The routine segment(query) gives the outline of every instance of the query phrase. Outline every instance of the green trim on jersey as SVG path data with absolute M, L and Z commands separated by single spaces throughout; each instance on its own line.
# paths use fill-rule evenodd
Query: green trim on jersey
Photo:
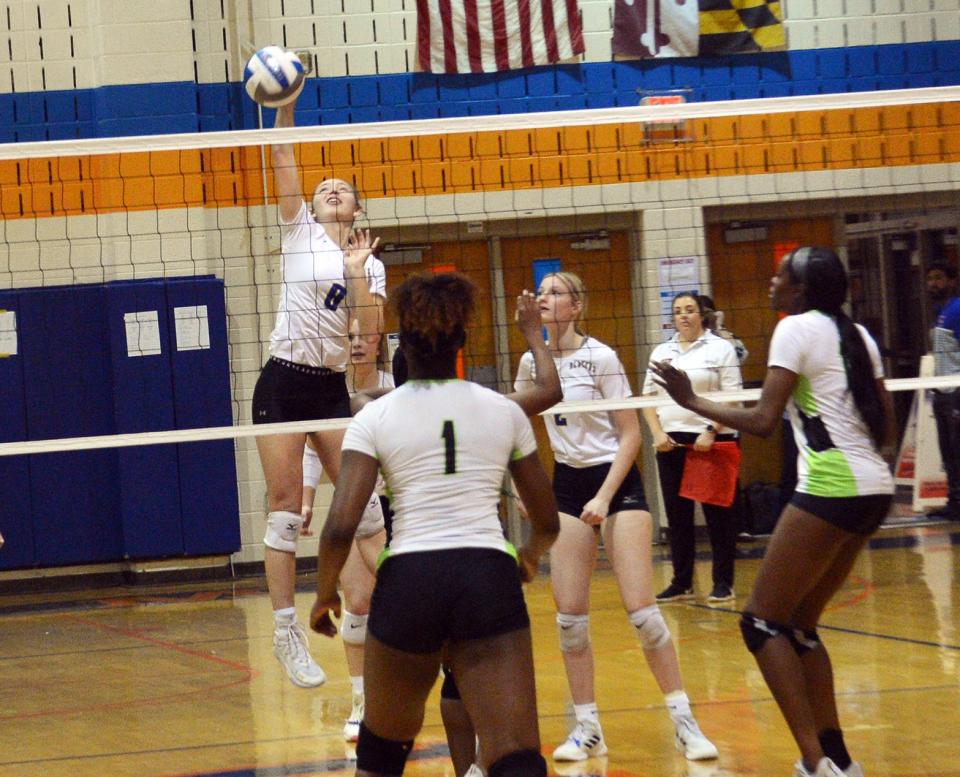
M 818 452 L 805 448 L 805 454 L 807 458 L 808 469 L 804 493 L 824 497 L 853 497 L 859 495 L 857 482 L 844 452 L 837 448 L 833 448 Z
M 376 562 L 375 566 L 378 571 L 381 566 L 385 561 L 391 554 L 389 546 L 385 546 L 378 556 Z
M 797 376 L 797 382 L 793 394 L 794 401 L 801 412 L 807 416 L 815 416 L 819 415 L 819 411 L 812 387 L 808 378 L 801 374 Z
M 511 454 L 510 461 L 517 461 L 526 458 L 526 455 L 519 449 L 514 449 Z
M 504 549 L 519 565 L 519 559 L 518 552 L 516 548 L 509 540 L 505 540 L 505 545 Z
M 510 541 L 505 539 L 503 550 L 514 559 L 519 566 L 519 555 L 517 549 Z M 391 554 L 389 546 L 384 548 L 377 557 L 376 567 L 377 571 L 385 561 Z

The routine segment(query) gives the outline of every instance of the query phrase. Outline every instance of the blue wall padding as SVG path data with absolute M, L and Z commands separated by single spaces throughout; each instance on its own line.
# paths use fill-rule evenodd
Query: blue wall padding
M 187 280 L 170 280 L 165 283 L 170 333 L 174 407 L 177 429 L 184 429 L 231 425 L 233 421 L 227 340 L 224 285 L 221 279 L 207 277 Z M 179 461 L 182 528 L 184 547 L 187 556 L 233 552 L 240 548 L 239 511 L 234 441 L 229 439 L 206 442 L 183 443 L 177 446 Z M 174 312 L 177 307 L 207 306 L 210 349 L 180 350 L 176 341 Z
M 418 73 L 309 78 L 298 102 L 297 124 L 306 126 L 458 116 L 535 112 L 548 110 L 637 105 L 642 91 L 685 90 L 691 102 L 906 88 L 960 84 L 960 41 L 929 42 L 706 57 L 673 58 L 618 62 L 592 62 L 487 74 L 441 75 Z M 0 142 L 257 128 L 258 111 L 239 82 L 206 84 L 175 82 L 0 95 Z M 263 126 L 273 126 L 274 111 L 263 110 Z
M 112 360 L 113 399 L 117 433 L 138 433 L 175 429 L 172 385 L 171 352 L 165 291 L 163 280 L 109 283 L 106 290 Z M 182 555 L 184 548 L 181 525 L 178 457 L 175 445 L 127 446 L 117 449 L 121 512 L 125 556 L 129 558 L 152 558 Z M 159 354 L 133 355 L 128 354 L 125 314 L 155 311 L 158 317 Z
M 111 378 L 110 340 L 104 286 L 77 286 L 21 291 L 20 343 L 22 347 L 28 436 L 31 440 L 111 434 L 115 432 Z M 30 457 L 30 490 L 37 564 L 43 567 L 120 559 L 123 555 L 116 448 L 70 452 L 37 454 Z
M 0 550 L 0 569 L 7 569 L 34 566 L 35 558 L 28 458 L 24 456 L 0 457 L 0 530 L 6 543 Z M 10 355 L 0 361 L 0 442 L 19 442 L 27 439 L 27 434 L 22 355 Z M 0 291 L 0 310 L 16 312 L 18 324 L 21 318 L 18 292 L 13 291 Z

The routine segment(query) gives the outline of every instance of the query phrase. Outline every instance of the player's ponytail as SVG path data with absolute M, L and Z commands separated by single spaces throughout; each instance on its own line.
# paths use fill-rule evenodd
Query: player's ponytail
M 840 338 L 840 349 L 850 390 L 856 406 L 864 421 L 875 444 L 879 448 L 885 439 L 886 421 L 884 408 L 874 375 L 873 365 L 862 334 L 842 308 L 847 294 L 848 283 L 846 272 L 840 259 L 831 249 L 823 247 L 805 247 L 794 250 L 788 257 L 788 270 L 792 282 L 804 284 L 804 310 L 819 310 L 835 319 Z

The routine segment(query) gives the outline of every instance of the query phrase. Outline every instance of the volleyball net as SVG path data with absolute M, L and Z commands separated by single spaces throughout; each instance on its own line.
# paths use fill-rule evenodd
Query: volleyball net
M 780 257 L 802 244 L 833 245 L 849 267 L 851 315 L 869 328 L 882 347 L 891 389 L 902 393 L 901 424 L 909 410 L 909 391 L 960 383 L 957 379 L 920 377 L 919 363 L 937 302 L 926 293 L 926 272 L 936 260 L 957 266 L 957 194 L 960 189 L 960 87 L 693 104 L 668 100 L 638 107 L 507 116 L 5 145 L 0 150 L 0 375 L 6 395 L 0 460 L 31 454 L 237 439 L 235 454 L 241 512 L 261 512 L 262 482 L 251 437 L 260 433 L 342 427 L 346 420 L 252 427 L 250 403 L 275 320 L 281 280 L 280 242 L 270 146 L 293 142 L 305 199 L 326 177 L 347 180 L 362 194 L 365 213 L 357 223 L 379 237 L 389 292 L 414 271 L 456 270 L 472 278 L 480 293 L 476 319 L 463 354 L 463 376 L 508 392 L 525 345 L 513 321 L 514 297 L 557 269 L 579 274 L 588 290 L 587 332 L 617 350 L 635 394 L 639 395 L 651 350 L 673 333 L 671 302 L 681 290 L 708 295 L 747 355 L 741 367 L 746 390 L 720 396 L 729 402 L 755 399 L 776 314 L 769 308 L 768 287 Z M 637 407 L 669 401 L 639 397 L 627 401 L 558 406 L 552 413 Z M 384 334 L 393 344 L 396 322 L 388 308 Z

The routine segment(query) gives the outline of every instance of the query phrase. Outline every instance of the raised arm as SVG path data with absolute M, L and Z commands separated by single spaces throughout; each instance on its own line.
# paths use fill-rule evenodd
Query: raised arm
M 651 362 L 651 368 L 655 375 L 655 381 L 664 388 L 678 404 L 703 417 L 708 418 L 724 426 L 767 438 L 778 428 L 784 410 L 797 382 L 797 374 L 782 367 L 770 367 L 767 372 L 758 402 L 751 408 L 713 402 L 700 397 L 693 392 L 688 376 L 682 371 L 665 362 Z
M 528 416 L 539 414 L 562 400 L 562 388 L 555 364 L 543 338 L 541 316 L 536 295 L 525 290 L 518 296 L 515 319 L 526 341 L 534 359 L 534 375 L 532 387 L 515 391 L 505 396 L 518 404 Z
M 344 265 L 345 281 L 347 288 L 346 303 L 349 309 L 349 318 L 357 318 L 360 335 L 365 336 L 383 333 L 383 310 L 384 298 L 379 294 L 371 290 L 372 277 L 368 277 L 367 261 L 379 245 L 379 238 L 371 239 L 369 229 L 354 229 L 348 239 L 348 245 L 344 252 Z M 382 264 L 376 261 L 370 263 L 369 271 L 375 273 L 382 272 Z
M 289 223 L 296 217 L 303 203 L 303 196 L 300 175 L 296 162 L 293 143 L 275 144 L 271 148 L 271 158 L 274 177 L 275 190 L 278 198 L 280 221 Z M 275 128 L 294 127 L 294 108 L 297 100 L 276 109 Z

